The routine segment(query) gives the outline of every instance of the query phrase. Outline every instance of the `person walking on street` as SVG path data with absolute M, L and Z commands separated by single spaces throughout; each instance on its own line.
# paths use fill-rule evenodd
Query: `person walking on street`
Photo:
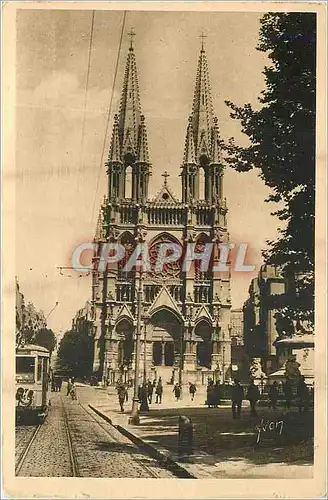
M 173 391 L 177 402 L 180 398 L 181 394 L 181 388 L 179 384 L 177 383 L 176 383 L 173 389 Z
M 206 403 L 208 407 L 209 408 L 215 404 L 215 392 L 214 383 L 212 379 L 208 378 L 207 395 Z
M 277 406 L 278 394 L 278 385 L 277 381 L 273 381 L 275 382 L 270 386 L 268 394 L 269 402 L 269 408 L 272 408 L 272 410 L 276 410 Z
M 162 381 L 161 377 L 159 377 L 159 378 L 155 392 L 156 396 L 156 403 L 162 403 L 163 388 Z
M 194 401 L 195 394 L 197 389 L 195 384 L 190 382 L 189 383 L 189 392 L 191 399 L 191 401 Z
M 260 393 L 258 387 L 255 385 L 254 380 L 251 380 L 247 393 L 246 398 L 250 402 L 251 414 L 253 416 L 257 416 L 256 408 L 256 404 L 259 399 L 260 399 Z
M 214 406 L 217 408 L 219 406 L 221 398 L 220 389 L 220 385 L 218 381 L 216 381 L 214 385 L 213 394 L 214 402 Z
M 147 387 L 148 389 L 148 401 L 150 405 L 152 403 L 152 399 L 154 388 L 154 387 L 153 383 L 149 380 L 148 381 Z
M 74 381 L 73 380 L 71 387 L 70 393 L 72 400 L 77 400 L 77 398 L 76 389 Z
M 119 403 L 121 412 L 123 413 L 124 411 L 124 402 L 127 401 L 128 401 L 128 393 L 126 388 L 122 381 L 117 385 L 117 390 Z
M 234 380 L 234 384 L 232 387 L 232 411 L 233 419 L 240 418 L 242 403 L 242 402 L 244 398 L 244 392 L 243 388 L 240 383 L 237 379 Z
M 71 392 L 72 387 L 73 383 L 72 385 L 72 380 L 73 379 L 69 378 L 67 384 L 67 394 L 65 395 L 69 396 Z

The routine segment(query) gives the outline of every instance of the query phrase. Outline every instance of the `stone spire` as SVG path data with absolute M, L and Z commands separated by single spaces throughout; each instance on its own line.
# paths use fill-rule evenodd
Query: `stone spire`
M 204 199 L 215 202 L 222 197 L 222 168 L 220 156 L 220 149 L 218 120 L 214 115 L 212 103 L 209 73 L 204 44 L 205 35 L 201 35 L 202 40 L 197 69 L 192 108 L 192 112 L 188 122 L 183 161 L 181 168 L 182 186 L 182 197 L 184 201 L 193 200 L 197 200 L 204 195 Z M 200 193 L 200 176 L 204 171 L 204 192 Z
M 141 115 L 141 121 L 139 134 L 138 153 L 139 151 L 138 159 L 138 163 L 149 163 L 148 141 L 147 136 L 147 132 L 145 124 L 145 119 L 143 115 Z
M 113 130 L 108 160 L 109 191 L 108 195 L 109 199 L 118 201 L 125 198 L 126 171 L 127 167 L 132 167 L 132 197 L 136 200 L 146 200 L 148 193 L 148 178 L 151 173 L 151 164 L 149 160 L 147 133 L 144 116 L 141 111 L 136 61 L 133 44 L 133 38 L 135 34 L 132 30 L 130 33 L 130 44 L 124 74 L 122 91 L 118 115 L 114 119 Z
M 94 239 L 95 242 L 100 241 L 103 236 L 103 217 L 102 208 L 100 208 L 97 221 L 95 234 Z
M 184 156 L 183 163 L 186 164 L 191 164 L 196 165 L 195 152 L 195 151 L 192 122 L 192 117 L 189 117 L 189 121 L 188 125 L 187 130 L 185 145 Z
M 206 55 L 203 43 L 202 45 L 199 57 L 194 94 L 192 112 L 192 123 L 196 152 L 196 157 L 198 158 L 203 154 L 201 153 L 208 155 L 210 151 L 211 137 L 211 133 L 214 118 L 213 111 L 208 67 Z
M 216 165 L 221 164 L 221 159 L 220 146 L 219 139 L 220 141 L 218 124 L 218 120 L 215 116 L 214 121 L 214 125 L 212 130 L 211 151 L 211 163 Z
M 117 113 L 114 117 L 114 123 L 112 136 L 109 155 L 109 160 L 110 162 L 121 163 L 121 150 L 119 132 L 119 126 L 118 117 Z

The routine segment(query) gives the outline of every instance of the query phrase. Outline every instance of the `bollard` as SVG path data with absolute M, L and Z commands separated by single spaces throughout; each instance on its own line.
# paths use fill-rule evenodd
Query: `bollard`
M 178 443 L 178 453 L 181 457 L 181 455 L 189 455 L 193 454 L 193 426 L 191 421 L 188 417 L 184 416 L 179 416 L 179 420 Z

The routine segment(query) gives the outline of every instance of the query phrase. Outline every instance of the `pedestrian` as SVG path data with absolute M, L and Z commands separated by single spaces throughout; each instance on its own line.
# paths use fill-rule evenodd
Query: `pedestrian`
M 124 411 L 124 405 L 125 401 L 128 401 L 128 393 L 126 388 L 122 381 L 117 384 L 117 390 L 119 403 L 121 412 L 123 413 Z
M 73 380 L 71 387 L 70 393 L 72 400 L 77 400 L 77 397 L 75 385 L 74 381 Z
M 163 388 L 162 381 L 161 377 L 160 376 L 156 387 L 155 393 L 156 395 L 156 403 L 162 403 Z
M 299 411 L 307 411 L 309 410 L 310 400 L 310 394 L 307 386 L 305 380 L 305 378 L 302 374 L 301 376 L 298 383 L 297 390 L 297 394 L 299 407 Z
M 194 401 L 195 394 L 197 389 L 195 384 L 190 382 L 189 383 L 189 392 L 191 399 L 191 401 Z
M 177 383 L 176 383 L 173 389 L 173 391 L 177 402 L 180 398 L 181 394 L 181 386 Z
M 212 379 L 208 378 L 207 395 L 206 403 L 208 407 L 209 408 L 214 405 L 215 401 L 214 390 L 214 383 Z
M 214 406 L 217 408 L 219 406 L 221 398 L 220 391 L 220 385 L 218 381 L 216 381 L 215 385 L 214 383 L 213 394 L 213 400 Z
M 52 375 L 51 384 L 51 392 L 55 392 L 56 390 L 56 380 L 54 375 Z
M 72 388 L 72 380 L 73 379 L 69 378 L 67 384 L 67 394 L 65 395 L 69 396 Z
M 152 402 L 152 398 L 154 389 L 154 385 L 153 384 L 149 379 L 147 384 L 148 394 L 148 401 L 150 405 Z
M 286 410 L 290 410 L 292 401 L 293 399 L 293 390 L 292 385 L 289 378 L 287 376 L 286 380 L 283 385 L 283 389 L 285 398 L 285 408 Z
M 234 381 L 234 385 L 232 387 L 231 397 L 232 401 L 232 411 L 233 419 L 240 418 L 241 412 L 242 402 L 244 398 L 244 392 L 243 388 L 240 383 L 239 380 L 235 379 Z
M 260 398 L 260 393 L 258 387 L 255 385 L 254 380 L 251 380 L 248 389 L 247 393 L 246 398 L 250 402 L 251 414 L 253 416 L 257 416 L 256 408 L 256 404 L 257 402 Z
M 273 381 L 275 382 L 270 386 L 268 394 L 269 402 L 269 408 L 272 408 L 272 410 L 276 410 L 278 397 L 278 385 L 277 381 Z
M 148 400 L 148 384 L 145 382 L 143 382 L 142 386 L 139 387 L 138 396 L 140 403 L 140 411 L 144 412 L 148 412 L 149 411 Z

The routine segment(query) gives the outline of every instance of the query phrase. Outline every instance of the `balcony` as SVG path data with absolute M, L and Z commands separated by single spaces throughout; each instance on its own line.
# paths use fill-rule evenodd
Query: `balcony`
M 194 291 L 194 301 L 197 303 L 210 303 L 211 301 L 211 289 L 210 282 L 204 283 L 204 282 L 200 284 L 195 284 Z
M 148 224 L 155 225 L 181 225 L 185 224 L 186 217 L 185 216 L 185 208 L 181 206 L 182 207 L 170 206 L 148 206 L 146 210 L 147 212 Z
M 149 304 L 153 303 L 159 293 L 163 287 L 162 285 L 150 284 L 144 284 L 143 288 L 144 296 L 144 302 Z M 182 302 L 182 284 L 169 284 L 171 285 L 166 285 L 169 292 L 175 301 L 178 303 Z
M 134 288 L 132 283 L 128 282 L 120 282 L 116 283 L 116 300 L 119 302 L 133 302 L 135 294 L 134 293 Z

